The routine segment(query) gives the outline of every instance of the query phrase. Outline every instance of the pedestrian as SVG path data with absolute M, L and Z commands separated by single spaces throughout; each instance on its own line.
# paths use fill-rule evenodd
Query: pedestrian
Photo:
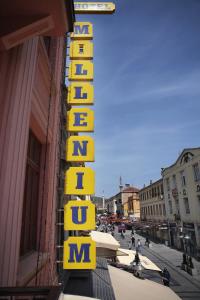
M 136 250 L 135 258 L 134 258 L 133 262 L 131 262 L 132 267 L 133 271 L 133 273 L 136 277 L 143 278 L 142 276 L 142 272 L 143 268 L 141 264 L 138 251 Z
M 149 247 L 150 242 L 148 237 L 146 237 L 145 245 Z
M 141 253 L 141 242 L 139 238 L 137 241 L 137 249 L 138 253 L 142 254 Z
M 129 250 L 133 249 L 132 248 L 132 242 L 130 241 L 129 240 L 128 245 Z
M 171 277 L 169 272 L 166 267 L 163 269 L 162 276 L 162 280 L 164 285 L 169 287 L 170 281 L 170 277 Z
M 131 240 L 132 246 L 135 247 L 135 239 L 134 235 L 132 235 Z
M 132 225 L 131 233 L 134 234 L 134 227 Z

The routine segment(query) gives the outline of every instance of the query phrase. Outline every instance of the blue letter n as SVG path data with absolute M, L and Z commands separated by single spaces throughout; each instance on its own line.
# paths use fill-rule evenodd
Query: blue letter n
M 79 141 L 73 141 L 74 147 L 74 151 L 72 155 L 74 156 L 78 156 L 79 154 L 83 156 L 86 156 L 87 154 L 87 147 L 88 141 L 82 141 L 82 146 Z

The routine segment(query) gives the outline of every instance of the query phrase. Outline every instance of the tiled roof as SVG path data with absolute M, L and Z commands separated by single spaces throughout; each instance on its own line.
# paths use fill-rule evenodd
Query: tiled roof
M 134 187 L 129 187 L 125 188 L 121 191 L 124 192 L 131 193 L 135 192 L 139 192 L 139 189 L 138 189 Z

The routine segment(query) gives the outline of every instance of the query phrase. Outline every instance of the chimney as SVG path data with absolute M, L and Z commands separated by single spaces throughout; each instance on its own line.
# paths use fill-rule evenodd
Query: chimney
M 150 185 L 152 185 L 153 181 L 151 179 L 150 181 Z

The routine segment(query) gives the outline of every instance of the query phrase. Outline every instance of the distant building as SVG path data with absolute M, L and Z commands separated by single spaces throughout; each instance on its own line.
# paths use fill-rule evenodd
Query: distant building
M 150 184 L 142 189 L 141 189 L 139 193 L 140 201 L 140 211 L 141 221 L 146 222 L 146 225 L 147 231 L 153 238 L 162 240 L 163 241 L 168 240 L 168 229 L 166 223 L 166 212 L 163 191 L 163 181 L 164 180 L 160 179 L 153 183 L 151 181 Z
M 132 196 L 128 197 L 128 215 L 135 219 L 140 219 L 140 207 L 139 194 L 139 190 L 137 191 L 135 191 Z
M 128 208 L 128 198 L 130 197 L 134 197 L 135 200 L 139 192 L 139 189 L 136 188 L 131 186 L 128 184 L 126 184 L 124 188 L 121 188 L 120 192 L 106 200 L 106 205 L 108 212 L 115 213 L 116 213 L 119 215 L 125 215 L 125 216 L 129 215 Z M 139 197 L 138 198 L 139 200 Z
M 91 201 L 95 204 L 96 208 L 96 212 L 100 214 L 100 213 L 104 213 L 106 210 L 105 202 L 103 201 L 105 201 L 103 197 L 93 196 L 91 196 Z
M 174 164 L 162 170 L 164 189 L 164 198 L 166 207 L 167 217 L 169 221 L 170 231 L 170 241 L 171 245 L 183 250 L 189 254 L 200 257 L 200 148 L 191 148 L 187 149 L 184 149 Z

